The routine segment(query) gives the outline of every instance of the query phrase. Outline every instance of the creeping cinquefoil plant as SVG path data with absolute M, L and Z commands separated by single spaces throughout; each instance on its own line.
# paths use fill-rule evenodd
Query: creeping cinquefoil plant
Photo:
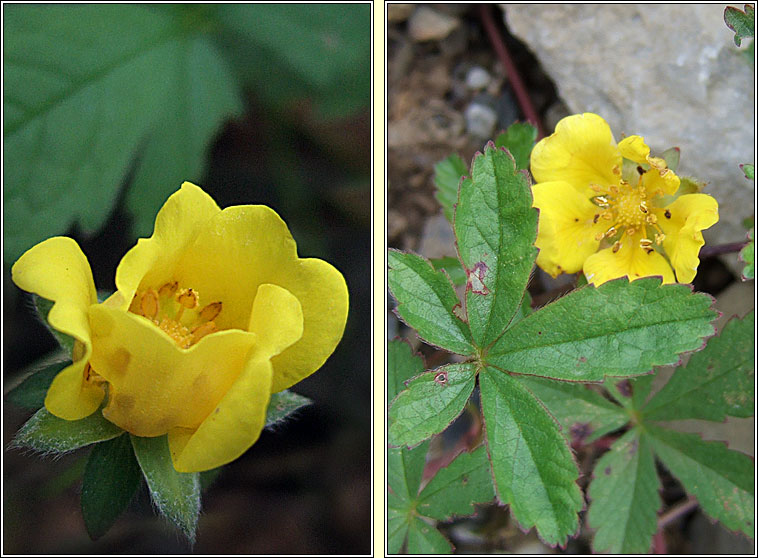
M 597 530 L 596 551 L 639 552 L 649 551 L 660 506 L 654 462 L 656 455 L 712 517 L 748 534 L 752 528 L 753 487 L 750 458 L 717 444 L 694 441 L 655 423 L 694 417 L 721 421 L 725 415 L 748 416 L 752 411 L 752 341 L 746 333 L 753 316 L 731 324 L 722 338 L 713 341 L 648 402 L 653 367 L 679 363 L 683 353 L 702 349 L 714 330 L 713 299 L 685 284 L 694 278 L 703 241 L 701 231 L 718 221 L 717 202 L 675 174 L 677 149 L 655 158 L 639 135 L 615 143 L 607 125 L 598 115 L 586 114 L 564 118 L 553 135 L 534 146 L 536 129 L 518 123 L 475 155 L 470 170 L 454 155 L 436 166 L 438 197 L 455 231 L 457 257 L 430 261 L 418 255 L 393 249 L 388 252 L 388 280 L 398 317 L 426 343 L 457 356 L 449 363 L 427 371 L 402 343 L 392 341 L 388 358 L 388 552 L 439 553 L 453 549 L 433 523 L 475 512 L 474 505 L 495 501 L 509 507 L 511 516 L 524 531 L 533 528 L 546 544 L 564 546 L 578 531 L 588 500 L 577 482 L 581 475 L 570 443 L 589 443 L 605 436 L 617 436 L 589 488 L 589 522 Z M 429 439 L 444 431 L 474 400 L 482 421 L 482 446 L 475 442 L 438 472 L 424 470 Z M 527 287 L 536 263 L 550 274 L 585 271 L 587 279 L 581 287 L 534 310 Z M 712 368 L 729 350 L 734 358 L 729 364 Z M 708 412 L 694 409 L 703 398 L 708 399 Z M 535 185 L 526 169 L 531 155 Z
M 342 275 L 329 263 L 316 259 L 300 259 L 286 224 L 271 208 L 259 205 L 235 206 L 221 210 L 201 188 L 187 182 L 167 200 L 157 216 L 152 237 L 140 240 L 121 260 L 114 279 L 118 290 L 100 303 L 87 259 L 75 241 L 66 237 L 49 238 L 27 251 L 12 267 L 13 281 L 24 290 L 37 294 L 40 313 L 70 352 L 70 362 L 36 374 L 15 389 L 10 398 L 40 409 L 18 432 L 14 445 L 57 454 L 95 443 L 86 465 L 82 491 L 82 506 L 87 528 L 94 537 L 102 534 L 128 504 L 140 482 L 141 468 L 157 508 L 193 538 L 199 510 L 199 474 L 234 461 L 255 443 L 263 428 L 302 406 L 308 400 L 286 390 L 321 367 L 333 351 L 343 335 L 348 309 L 348 291 Z

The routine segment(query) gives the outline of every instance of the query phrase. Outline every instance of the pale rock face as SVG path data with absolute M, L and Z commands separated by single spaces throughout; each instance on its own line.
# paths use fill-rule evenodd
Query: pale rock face
M 727 4 L 689 5 L 682 4 L 614 5 L 532 5 L 502 5 L 508 29 L 534 52 L 547 73 L 556 83 L 559 94 L 573 113 L 592 112 L 599 114 L 609 123 L 618 142 L 624 135 L 642 135 L 655 154 L 673 146 L 681 147 L 681 161 L 677 174 L 694 176 L 708 183 L 704 191 L 718 199 L 721 221 L 703 233 L 708 244 L 743 241 L 746 233 L 741 220 L 754 214 L 754 183 L 745 179 L 738 164 L 754 162 L 754 71 L 737 52 L 731 31 L 724 24 L 723 13 Z M 735 270 L 736 258 L 729 258 L 729 264 Z

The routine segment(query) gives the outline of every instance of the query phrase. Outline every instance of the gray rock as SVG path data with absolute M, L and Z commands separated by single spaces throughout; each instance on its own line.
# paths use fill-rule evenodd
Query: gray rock
M 503 6 L 506 22 L 511 32 L 533 50 L 546 72 L 556 83 L 559 94 L 573 113 L 596 112 L 608 121 L 617 141 L 624 135 L 641 134 L 655 153 L 672 146 L 681 147 L 681 161 L 678 174 L 695 176 L 709 183 L 704 192 L 715 196 L 720 206 L 720 222 L 704 233 L 708 243 L 737 242 L 745 237 L 742 219 L 754 214 L 754 185 L 743 176 L 737 164 L 754 161 L 754 71 L 736 51 L 731 32 L 722 21 L 725 4 L 640 4 L 609 5 L 533 4 Z
M 472 136 L 479 139 L 491 139 L 498 120 L 498 114 L 496 109 L 484 101 L 475 99 L 467 107 L 464 114 L 467 132 Z
M 421 6 L 416 9 L 410 17 L 408 21 L 408 30 L 411 37 L 414 41 L 419 42 L 444 39 L 454 29 L 460 24 L 458 19 L 449 15 L 445 14 L 426 6 Z
M 480 66 L 474 66 L 468 70 L 465 80 L 468 88 L 474 91 L 478 91 L 487 88 L 491 80 L 492 79 L 488 71 Z

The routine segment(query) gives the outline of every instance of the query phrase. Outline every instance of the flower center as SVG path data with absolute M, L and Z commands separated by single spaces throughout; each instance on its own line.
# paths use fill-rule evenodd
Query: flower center
M 205 336 L 218 330 L 214 321 L 222 310 L 222 302 L 213 302 L 201 307 L 199 293 L 191 288 L 178 289 L 178 283 L 174 281 L 163 285 L 157 290 L 150 288 L 136 293 L 130 306 L 129 311 L 148 318 L 170 336 L 180 348 L 188 348 L 196 343 Z

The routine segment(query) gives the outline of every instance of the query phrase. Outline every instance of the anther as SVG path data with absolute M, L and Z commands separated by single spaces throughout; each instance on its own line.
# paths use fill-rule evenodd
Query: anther
M 142 295 L 140 302 L 140 311 L 142 315 L 153 320 L 156 318 L 159 309 L 158 296 L 154 289 L 150 289 Z
M 651 246 L 652 246 L 653 242 L 652 240 L 645 238 L 644 238 L 640 240 L 640 243 L 639 243 L 642 248 L 647 248 Z
M 658 245 L 662 244 L 662 243 L 665 239 L 666 235 L 662 233 L 656 233 L 655 238 L 655 243 Z
M 609 188 L 609 190 L 612 194 L 617 195 L 619 192 L 619 190 L 617 186 L 615 185 L 611 185 Z
M 634 235 L 636 233 L 636 229 L 633 227 L 629 227 L 626 229 L 626 233 L 630 236 Z
M 653 214 L 648 214 L 645 219 L 648 224 L 655 225 L 657 222 L 657 217 Z
M 616 254 L 619 250 L 621 246 L 621 243 L 618 241 L 616 241 L 613 246 L 612 248 L 612 252 Z
M 613 169 L 612 170 L 613 174 L 617 175 L 617 176 L 621 174 L 621 169 L 620 171 L 619 165 L 614 165 Z
M 641 212 L 647 214 L 648 212 L 648 210 L 646 206 L 646 203 L 643 201 L 644 202 L 640 203 L 639 208 Z
M 210 321 L 200 325 L 194 328 L 191 333 L 191 344 L 197 343 L 200 339 L 209 334 L 217 331 L 216 327 L 214 322 Z
M 191 309 L 195 308 L 199 302 L 199 298 L 196 292 L 191 289 L 183 289 L 177 297 L 177 300 L 184 308 Z
M 594 198 L 594 202 L 601 207 L 605 208 L 609 207 L 608 200 L 603 196 L 597 196 Z
M 598 193 L 602 193 L 603 191 L 603 190 L 599 185 L 592 183 L 589 186 L 592 190 Z
M 667 209 L 666 209 L 664 214 L 667 219 L 670 219 L 671 217 L 671 212 Z
M 600 214 L 595 214 L 593 218 L 593 223 L 595 224 L 597 223 L 600 216 Z
M 637 166 L 637 170 L 638 174 L 642 175 L 645 172 L 642 166 Z
M 174 281 L 174 282 L 164 284 L 158 291 L 158 295 L 161 297 L 172 297 L 176 291 L 178 287 L 178 282 Z
M 222 302 L 215 302 L 207 305 L 199 311 L 199 317 L 206 321 L 212 321 L 221 313 L 222 309 Z

